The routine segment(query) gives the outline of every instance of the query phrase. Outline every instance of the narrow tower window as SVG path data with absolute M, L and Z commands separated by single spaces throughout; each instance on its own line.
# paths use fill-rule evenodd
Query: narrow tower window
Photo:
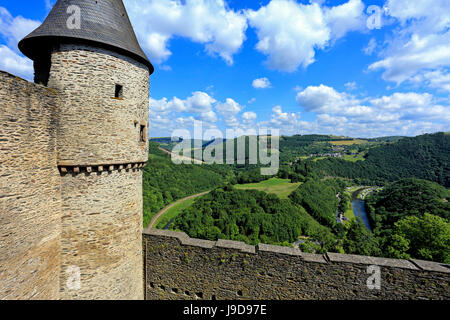
M 115 98 L 123 98 L 123 86 L 118 84 L 116 84 L 115 87 Z
M 141 123 L 140 128 L 140 142 L 145 142 L 146 136 L 145 132 L 146 130 L 146 125 L 142 125 Z

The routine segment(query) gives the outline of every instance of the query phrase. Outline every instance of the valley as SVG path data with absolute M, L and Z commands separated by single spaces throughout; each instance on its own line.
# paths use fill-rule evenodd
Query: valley
M 151 142 L 151 159 L 173 169 L 173 175 L 165 175 L 155 185 L 154 178 L 161 177 L 157 166 L 153 166 L 154 173 L 151 179 L 144 170 L 144 180 L 149 179 L 149 187 L 153 188 L 152 197 L 143 197 L 151 202 L 160 199 L 159 204 L 144 202 L 144 208 L 155 208 L 143 213 L 148 215 L 147 221 L 165 206 L 169 206 L 155 223 L 154 227 L 183 231 L 192 237 L 211 240 L 226 239 L 241 241 L 254 245 L 260 242 L 288 246 L 298 245 L 302 251 L 319 253 L 335 252 L 396 258 L 407 257 L 448 263 L 450 256 L 449 189 L 449 158 L 450 142 L 447 134 L 438 133 L 411 138 L 393 137 L 366 139 L 317 135 L 280 137 L 280 168 L 276 176 L 270 177 L 260 175 L 260 165 L 173 165 L 167 152 L 162 152 L 157 142 Z M 432 225 L 435 231 L 425 243 L 417 243 L 416 234 L 425 232 Z M 180 185 L 189 185 L 189 192 L 176 192 Z M 205 147 L 215 142 L 203 142 Z M 416 250 L 417 245 L 425 248 L 420 251 Z M 422 194 L 421 202 L 415 199 Z M 186 201 L 177 201 L 188 196 Z M 188 198 L 209 191 L 203 195 Z

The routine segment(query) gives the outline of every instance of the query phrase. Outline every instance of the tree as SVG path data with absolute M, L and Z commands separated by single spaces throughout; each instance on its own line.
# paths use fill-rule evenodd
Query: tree
M 407 258 L 409 257 L 446 263 L 450 263 L 450 223 L 441 217 L 425 213 L 422 217 L 418 216 L 407 217 L 402 219 L 395 224 L 393 233 L 389 240 L 389 244 L 386 251 L 391 257 L 398 258 Z
M 377 238 L 365 227 L 360 218 L 357 218 L 357 220 L 352 220 L 348 229 L 345 237 L 343 241 L 343 246 L 345 253 L 350 254 L 355 254 L 371 256 L 377 256 L 381 255 L 381 251 L 379 247 L 379 242 Z
M 329 229 L 315 221 L 302 207 L 296 206 L 286 199 L 281 200 L 275 195 L 253 190 L 238 190 L 228 187 L 218 188 L 206 195 L 199 198 L 189 207 L 183 210 L 174 220 L 172 228 L 186 232 L 189 236 L 203 239 L 216 240 L 220 238 L 241 241 L 255 245 L 261 242 L 271 244 L 291 244 L 299 239 L 299 235 L 308 235 L 312 240 L 320 241 L 322 251 L 333 250 L 336 242 L 335 238 Z

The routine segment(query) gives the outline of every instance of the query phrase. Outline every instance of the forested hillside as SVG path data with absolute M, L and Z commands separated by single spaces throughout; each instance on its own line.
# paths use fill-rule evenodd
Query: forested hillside
M 366 205 L 374 230 L 377 234 L 381 234 L 393 228 L 395 222 L 407 216 L 422 216 L 426 212 L 443 218 L 450 221 L 450 204 L 448 201 L 450 194 L 449 190 L 433 182 L 411 178 L 400 180 L 388 185 L 381 191 L 366 198 Z
M 154 214 L 167 205 L 178 199 L 194 194 L 209 190 L 224 184 L 227 180 L 233 178 L 234 174 L 228 166 L 201 165 L 188 165 L 184 164 L 178 165 L 172 163 L 170 156 L 159 150 L 157 143 L 150 142 L 149 162 L 144 169 L 143 178 L 143 195 L 144 217 L 144 225 L 147 225 Z
M 450 191 L 439 185 L 430 181 L 415 179 L 403 179 L 387 186 L 381 191 L 370 196 L 366 200 L 367 210 L 374 226 L 374 234 L 379 236 L 382 249 L 385 256 L 397 258 L 414 258 L 450 263 L 450 205 L 448 201 L 450 197 Z
M 334 249 L 335 239 L 328 228 L 322 226 L 309 216 L 303 208 L 295 206 L 288 199 L 282 200 L 275 195 L 253 190 L 237 190 L 229 186 L 225 188 L 220 188 L 196 200 L 192 206 L 184 210 L 175 220 L 173 228 L 181 230 L 193 237 L 212 240 L 227 239 L 242 241 L 251 244 L 265 243 L 289 245 L 298 239 L 301 235 L 313 237 L 324 242 L 324 251 Z
M 411 138 L 405 138 L 393 143 L 385 144 L 369 149 L 365 157 L 365 161 L 352 162 L 334 158 L 329 158 L 313 162 L 311 160 L 310 169 L 315 171 L 322 176 L 329 175 L 355 179 L 356 183 L 363 184 L 382 185 L 387 182 L 392 182 L 400 179 L 413 177 L 433 181 L 446 187 L 450 187 L 450 136 L 443 133 L 437 133 L 435 134 L 428 134 Z
M 312 180 L 308 180 L 289 196 L 293 203 L 303 207 L 314 218 L 321 224 L 332 228 L 336 226 L 336 213 L 338 209 L 339 203 L 337 196 L 338 190 L 328 181 Z
M 146 222 L 157 211 L 174 200 L 210 189 L 214 189 L 211 193 L 197 199 L 174 219 L 171 228 L 184 231 L 192 237 L 214 240 L 222 238 L 242 241 L 252 244 L 262 243 L 289 245 L 297 244 L 303 252 L 334 252 L 400 258 L 413 258 L 445 262 L 450 260 L 449 190 L 445 188 L 449 183 L 450 135 L 439 133 L 410 138 L 390 137 L 369 140 L 317 135 L 282 137 L 280 142 L 281 158 L 293 160 L 282 164 L 277 176 L 298 188 L 286 194 L 287 199 L 282 199 L 273 194 L 250 190 L 248 183 L 257 183 L 271 177 L 261 176 L 259 165 L 235 165 L 173 165 L 168 156 L 159 151 L 156 144 L 151 144 L 150 162 L 144 173 L 144 206 Z M 351 213 L 351 193 L 366 189 L 373 191 L 382 190 L 366 197 L 366 206 L 373 232 Z M 337 218 L 344 213 L 349 220 L 344 222 Z M 310 152 L 320 153 L 307 156 L 298 156 Z M 330 149 L 333 154 L 320 154 Z M 351 160 L 345 159 L 343 155 L 348 155 Z M 248 161 L 248 139 L 246 157 Z
M 327 135 L 295 135 L 290 137 L 280 137 L 280 158 L 281 162 L 295 161 L 299 156 L 318 153 L 328 152 L 332 152 L 332 146 L 329 142 L 333 139 Z

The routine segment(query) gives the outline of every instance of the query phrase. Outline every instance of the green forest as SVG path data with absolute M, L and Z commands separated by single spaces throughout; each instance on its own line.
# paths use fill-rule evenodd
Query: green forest
M 334 239 L 329 229 L 322 226 L 316 221 L 301 207 L 296 206 L 290 201 L 286 199 L 280 199 L 275 195 L 253 190 L 237 190 L 230 186 L 216 189 L 212 192 L 196 200 L 192 206 L 186 209 L 176 218 L 173 226 L 174 230 L 181 230 L 193 237 L 211 240 L 226 239 L 241 241 L 255 245 L 260 242 L 283 245 L 289 245 L 298 239 L 299 235 L 308 235 L 319 239 L 330 240 L 332 244 Z M 330 244 L 326 243 L 324 247 Z
M 366 200 L 367 211 L 374 227 L 374 233 L 380 240 L 380 245 L 385 256 L 396 258 L 414 258 L 450 263 L 450 204 L 448 200 L 450 196 L 449 190 L 433 182 L 411 178 L 403 179 L 388 185 L 381 191 L 370 196 Z
M 183 164 L 179 165 L 173 164 L 169 155 L 159 150 L 157 142 L 150 142 L 149 153 L 149 160 L 144 169 L 143 176 L 143 195 L 144 227 L 148 224 L 153 216 L 160 210 L 170 203 L 187 196 L 206 191 L 224 184 L 229 179 L 234 176 L 233 172 L 226 166 L 204 166 Z
M 432 181 L 442 185 L 448 188 L 450 187 L 450 135 L 442 133 L 424 135 L 412 138 L 404 138 L 394 143 L 387 143 L 372 148 L 368 148 L 364 161 L 351 162 L 340 159 L 330 158 L 308 163 L 310 171 L 314 171 L 320 176 L 325 176 L 329 175 L 343 177 L 352 179 L 358 184 L 381 185 L 401 179 L 406 178 L 418 178 Z
M 168 156 L 159 150 L 157 142 L 151 142 L 149 163 L 144 170 L 144 223 L 163 207 L 178 199 L 207 190 L 213 190 L 208 194 L 198 198 L 175 217 L 170 225 L 171 229 L 185 232 L 192 237 L 212 240 L 227 239 L 241 241 L 251 244 L 264 243 L 288 246 L 298 245 L 303 252 L 336 252 L 396 258 L 413 258 L 450 263 L 450 227 L 449 184 L 450 136 L 442 133 L 424 135 L 412 138 L 390 137 L 371 139 L 358 139 L 321 135 L 280 137 L 280 151 L 281 167 L 272 183 L 265 182 L 269 177 L 260 175 L 260 164 L 224 165 L 173 165 Z M 352 212 L 352 198 L 358 194 L 355 190 L 371 187 L 364 201 L 372 232 L 359 219 L 352 216 L 344 222 L 337 220 L 338 213 Z M 288 192 L 281 198 L 270 192 L 273 182 L 284 183 Z M 350 161 L 344 156 L 350 155 L 359 159 Z M 336 157 L 335 153 L 340 153 L 343 157 Z M 289 187 L 289 180 L 294 187 Z

